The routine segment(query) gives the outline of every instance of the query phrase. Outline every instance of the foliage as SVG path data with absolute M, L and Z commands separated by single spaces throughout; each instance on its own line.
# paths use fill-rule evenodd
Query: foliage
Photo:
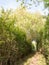
M 46 8 L 49 8 L 49 0 L 43 0 Z
M 47 20 L 45 25 L 44 34 L 44 42 L 43 46 L 44 50 L 43 52 L 45 56 L 47 64 L 48 65 L 49 65 L 49 17 L 48 15 Z
M 28 54 L 28 52 L 31 52 L 31 44 L 26 41 L 26 36 L 25 32 L 18 27 L 16 29 L 14 26 L 15 20 L 14 15 L 13 17 L 11 13 L 13 12 L 9 11 L 5 11 L 7 12 L 3 11 L 2 13 L 1 11 L 0 24 L 0 60 L 1 62 L 5 59 L 7 62 L 10 57 L 11 61 L 16 61 L 17 58 L 24 57 L 22 56 Z
M 4 8 L 0 13 L 0 61 L 3 63 L 7 62 L 8 64 L 8 61 L 14 62 L 11 64 L 15 63 L 15 61 L 22 57 L 26 56 L 28 54 L 32 51 L 32 47 L 34 48 L 35 47 L 30 45 L 33 45 L 31 44 L 32 40 L 39 40 L 39 35 L 41 38 L 40 33 L 40 31 L 44 29 L 44 23 L 45 25 L 44 21 L 45 21 L 41 14 L 40 13 L 38 14 L 34 13 L 36 14 L 31 14 L 25 10 L 27 9 L 25 8 L 21 8 L 14 11 L 9 10 L 11 11 L 6 10 L 8 11 L 4 11 Z
M 39 31 L 39 34 L 37 33 L 37 31 L 36 31 L 37 35 L 34 35 L 33 39 L 35 37 L 36 38 L 37 37 L 36 41 L 37 39 L 38 45 L 37 45 L 38 46 L 37 49 L 40 48 L 40 46 L 42 46 L 43 44 L 44 52 L 43 52 L 46 57 L 47 63 L 49 65 L 49 55 L 48 55 L 49 54 L 49 19 L 47 18 L 46 24 L 45 24 L 45 29 L 43 30 L 40 29 L 40 27 L 39 27 L 40 25 L 37 23 L 38 25 L 35 24 L 33 25 L 34 29 L 33 30 L 37 29 L 36 30 L 41 30 Z M 43 1 L 44 4 L 45 4 L 45 6 L 49 10 L 49 0 L 29 0 L 35 3 L 38 2 L 39 3 L 40 1 Z M 27 1 L 27 0 L 23 0 L 23 2 L 22 2 L 24 5 L 25 1 Z M 29 6 L 33 4 L 30 3 L 30 5 L 28 4 Z M 31 33 L 34 34 L 34 33 Z M 33 32 L 35 32 L 33 31 Z M 41 34 L 39 35 L 39 34 Z M 18 0 L 19 1 L 19 0 Z M 37 16 L 37 15 L 36 15 Z M 48 17 L 49 17 L 49 16 Z M 36 18 L 36 17 L 35 18 Z M 37 20 L 37 19 L 36 19 Z M 35 27 L 34 26 L 35 26 Z M 42 27 L 41 27 L 42 28 Z M 36 37 L 35 37 L 36 36 Z M 44 39 L 43 39 L 44 38 Z M 43 43 L 42 43 L 43 42 Z

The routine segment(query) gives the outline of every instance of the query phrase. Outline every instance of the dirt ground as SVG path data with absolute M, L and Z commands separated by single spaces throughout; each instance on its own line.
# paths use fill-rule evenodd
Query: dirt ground
M 29 54 L 31 55 L 25 57 L 23 60 L 21 58 L 17 65 L 46 65 L 46 61 L 43 55 L 44 54 L 42 54 L 38 52 L 34 55 L 33 54 Z

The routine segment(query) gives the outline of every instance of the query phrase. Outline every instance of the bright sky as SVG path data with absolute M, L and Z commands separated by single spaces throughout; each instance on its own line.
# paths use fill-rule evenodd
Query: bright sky
M 11 9 L 16 9 L 16 7 L 17 7 L 19 3 L 16 2 L 16 0 L 0 0 L 0 7 L 4 7 L 2 8 L 7 9 L 13 8 Z
M 6 10 L 7 9 L 11 9 L 9 8 L 15 9 L 20 6 L 20 2 L 16 2 L 16 0 L 0 0 L 0 7 L 2 7 Z M 40 3 L 36 8 L 35 5 L 32 5 L 30 10 L 29 8 L 29 11 L 32 12 L 38 11 L 42 13 L 43 15 L 43 13 L 46 14 L 47 14 L 48 11 L 46 10 L 44 10 L 44 6 L 43 3 Z M 27 0 L 28 2 L 29 4 L 29 0 Z M 44 12 L 45 12 L 46 13 L 44 13 Z

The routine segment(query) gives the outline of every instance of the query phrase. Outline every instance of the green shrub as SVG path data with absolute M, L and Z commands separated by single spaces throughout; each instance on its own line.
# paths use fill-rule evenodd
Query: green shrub
M 43 21 L 44 21 L 42 16 L 40 15 L 39 14 L 37 18 L 37 14 L 35 14 L 33 15 L 27 12 L 26 11 L 26 10 L 22 8 L 21 10 L 21 8 L 17 10 L 13 12 L 14 11 L 8 11 L 8 9 L 5 13 L 4 9 L 2 12 L 1 10 L 0 23 L 0 59 L 3 63 L 5 65 L 3 61 L 7 62 L 7 64 L 9 60 L 10 61 L 13 63 L 17 61 L 15 60 L 19 60 L 18 59 L 25 56 L 31 52 L 32 52 L 32 49 L 34 52 L 34 47 L 31 42 L 33 41 L 31 40 L 38 40 L 38 39 L 39 38 L 39 40 L 41 40 L 38 36 L 39 33 L 41 29 L 43 29 L 44 24 Z
M 49 65 L 49 17 L 48 15 L 47 20 L 45 25 L 44 34 L 44 40 L 43 47 L 44 49 L 43 54 L 44 54 L 46 59 L 47 65 Z
M 26 56 L 27 54 L 30 53 L 32 49 L 31 49 L 31 43 L 26 40 L 26 34 L 25 31 L 20 29 L 20 27 L 14 27 L 15 18 L 9 18 L 9 16 L 10 14 L 8 14 L 8 11 L 7 14 L 5 12 L 2 13 L 3 15 L 0 17 L 0 61 L 2 63 L 5 65 L 8 63 L 8 60 L 10 60 L 11 63 L 13 63 L 16 62 L 16 60 L 18 60 L 19 58 Z M 6 15 L 4 15 L 5 13 Z M 7 16 L 8 15 L 8 16 Z M 6 63 L 5 62 L 6 62 Z M 5 64 L 4 64 L 5 63 Z

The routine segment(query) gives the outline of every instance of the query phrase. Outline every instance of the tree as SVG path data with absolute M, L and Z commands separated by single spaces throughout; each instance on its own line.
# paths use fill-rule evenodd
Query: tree
M 49 0 L 43 0 L 46 8 L 49 8 Z

